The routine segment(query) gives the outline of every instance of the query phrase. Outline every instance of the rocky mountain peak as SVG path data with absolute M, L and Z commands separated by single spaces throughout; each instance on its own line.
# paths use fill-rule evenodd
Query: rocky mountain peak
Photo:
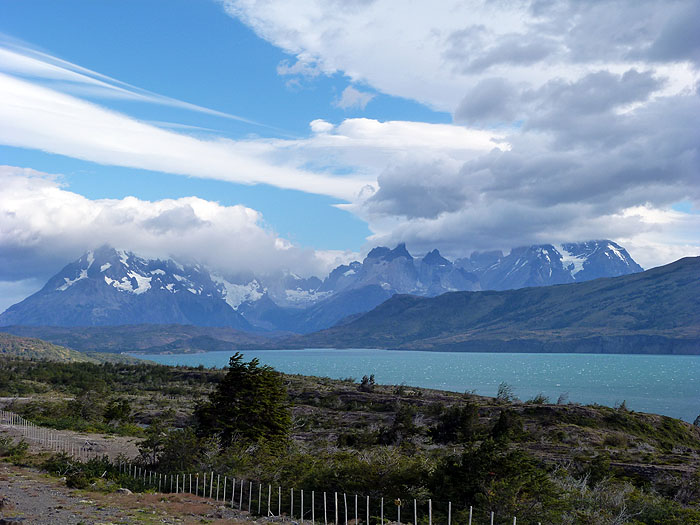
M 445 258 L 441 255 L 438 249 L 434 249 L 423 257 L 421 261 L 424 264 L 432 266 L 440 266 L 451 267 L 453 263 Z

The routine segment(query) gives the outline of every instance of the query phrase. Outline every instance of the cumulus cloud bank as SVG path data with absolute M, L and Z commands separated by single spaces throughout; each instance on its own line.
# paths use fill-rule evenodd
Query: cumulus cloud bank
M 506 248 L 523 244 L 608 237 L 625 242 L 645 266 L 666 263 L 680 256 L 700 253 L 697 216 L 674 212 L 671 206 L 684 200 L 700 208 L 700 126 L 700 42 L 695 22 L 700 16 L 700 5 L 695 0 L 590 2 L 535 0 L 528 2 L 447 1 L 429 4 L 392 1 L 330 3 L 314 0 L 293 7 L 283 1 L 221 0 L 226 11 L 246 23 L 262 37 L 326 74 L 340 72 L 383 93 L 412 99 L 452 114 L 457 124 L 498 135 L 501 145 L 460 160 L 458 154 L 416 148 L 396 156 L 378 171 L 376 191 L 366 192 L 346 207 L 367 220 L 374 233 L 369 244 L 405 241 L 416 251 L 438 247 L 458 255 L 474 249 Z
M 89 248 L 95 248 L 105 243 L 152 257 L 173 257 L 179 260 L 203 262 L 223 275 L 275 273 L 285 267 L 302 275 L 322 275 L 330 269 L 354 256 L 350 253 L 304 249 L 279 236 L 265 226 L 262 215 L 257 211 L 241 205 L 227 206 L 195 197 L 147 201 L 135 198 L 91 200 L 62 188 L 59 178 L 32 170 L 1 166 L 0 171 L 0 184 L 4 190 L 0 194 L 0 282 L 21 281 L 38 277 L 45 279 Z M 27 282 L 27 286 L 34 286 L 35 282 Z

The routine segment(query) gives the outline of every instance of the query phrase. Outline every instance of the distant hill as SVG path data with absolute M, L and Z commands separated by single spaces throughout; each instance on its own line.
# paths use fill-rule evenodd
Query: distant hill
M 285 341 L 286 346 L 303 347 L 356 347 L 462 351 L 508 351 L 628 353 L 700 354 L 700 257 L 693 257 L 640 273 L 579 283 L 504 291 L 460 292 L 448 293 L 432 298 L 396 295 L 373 310 L 347 323 L 319 332 Z
M 88 354 L 53 344 L 36 338 L 22 337 L 6 333 L 0 332 L 0 356 L 20 358 L 63 362 L 94 363 L 112 362 L 133 363 L 141 361 L 132 357 L 113 354 Z
M 4 331 L 20 336 L 35 337 L 82 352 L 111 352 L 115 353 L 128 352 L 157 353 L 191 353 L 211 351 L 235 351 L 240 349 L 267 348 L 271 343 L 270 339 L 255 334 L 251 334 L 224 327 L 201 327 L 189 325 L 165 325 L 143 324 L 139 325 L 85 327 L 21 326 L 2 327 Z

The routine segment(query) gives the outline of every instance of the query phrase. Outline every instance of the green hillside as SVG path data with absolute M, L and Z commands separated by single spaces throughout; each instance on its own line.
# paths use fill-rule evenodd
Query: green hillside
M 27 359 L 44 360 L 60 362 L 81 363 L 91 363 L 96 364 L 108 362 L 121 363 L 138 362 L 139 360 L 131 357 L 111 354 L 84 353 L 50 343 L 36 338 L 22 337 L 0 332 L 0 356 Z
M 398 295 L 366 314 L 346 324 L 293 340 L 294 346 L 317 347 L 367 347 L 465 351 L 511 351 L 700 354 L 700 257 L 682 259 L 674 263 L 641 273 L 580 283 L 497 292 L 454 292 L 432 298 Z
M 270 339 L 261 335 L 243 332 L 228 327 L 210 327 L 170 324 L 166 325 L 150 324 L 136 325 L 70 327 L 50 326 L 9 326 L 1 328 L 6 332 L 25 337 L 34 337 L 83 352 L 109 352 L 113 353 L 130 352 L 155 353 L 192 353 L 212 351 L 234 351 L 242 349 L 259 348 L 270 346 Z

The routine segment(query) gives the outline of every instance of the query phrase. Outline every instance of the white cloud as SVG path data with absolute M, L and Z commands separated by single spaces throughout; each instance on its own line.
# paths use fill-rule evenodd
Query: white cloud
M 226 140 L 204 140 L 162 129 L 68 95 L 0 73 L 0 144 L 37 149 L 103 164 L 138 168 L 247 184 L 261 183 L 350 200 L 367 181 L 349 176 L 329 176 L 274 163 L 261 149 L 251 142 Z
M 370 2 L 330 2 L 311 0 L 293 6 L 280 0 L 221 0 L 226 11 L 246 23 L 260 36 L 289 53 L 316 64 L 324 73 L 338 73 L 380 92 L 418 101 L 436 109 L 451 112 L 456 122 L 484 130 L 481 138 L 501 147 L 462 147 L 454 125 L 441 129 L 404 123 L 396 125 L 353 119 L 329 130 L 319 128 L 310 140 L 319 152 L 322 144 L 347 143 L 346 162 L 352 162 L 351 150 L 379 173 L 376 187 L 364 189 L 361 197 L 344 206 L 366 220 L 373 232 L 369 244 L 405 241 L 417 252 L 437 247 L 453 255 L 476 249 L 503 248 L 539 242 L 573 241 L 605 237 L 627 241 L 645 266 L 668 262 L 677 255 L 697 253 L 698 240 L 696 216 L 669 214 L 670 206 L 679 201 L 699 202 L 700 142 L 700 44 L 694 22 L 700 15 L 700 4 L 693 0 L 636 0 L 581 2 L 575 0 L 510 2 L 481 0 L 428 3 L 381 0 Z M 362 141 L 353 136 L 353 127 L 361 128 Z M 382 145 L 364 150 L 363 141 Z
M 375 94 L 360 91 L 351 86 L 347 86 L 343 91 L 339 99 L 334 102 L 335 106 L 345 110 L 350 109 L 359 109 L 364 110 L 366 106 L 375 96 Z
M 279 0 L 221 0 L 226 11 L 251 27 L 260 36 L 306 63 L 314 63 L 326 73 L 341 72 L 355 82 L 365 83 L 384 93 L 416 100 L 441 110 L 453 112 L 468 90 L 485 78 L 508 78 L 513 84 L 539 88 L 554 77 L 573 81 L 596 69 L 605 69 L 618 73 L 634 67 L 641 69 L 659 69 L 660 57 L 664 58 L 661 72 L 673 80 L 668 89 L 676 92 L 692 87 L 697 79 L 697 70 L 688 69 L 687 64 L 700 54 L 692 50 L 696 39 L 678 37 L 659 54 L 656 50 L 674 24 L 697 18 L 697 3 L 692 0 L 671 2 L 637 1 L 582 3 L 575 0 L 556 2 L 501 2 L 448 0 L 436 3 L 387 0 L 368 2 L 331 2 L 320 0 L 290 3 Z
M 368 185 L 375 186 L 377 176 L 391 166 L 426 158 L 436 158 L 462 162 L 473 159 L 494 149 L 508 150 L 509 145 L 504 139 L 504 133 L 469 129 L 458 125 L 403 121 L 382 121 L 365 118 L 346 119 L 337 125 L 321 120 L 314 120 L 310 124 L 313 135 L 308 138 L 295 140 L 271 139 L 257 141 L 256 147 L 269 149 L 267 154 L 280 158 L 297 166 L 309 166 L 318 170 L 337 171 L 352 169 L 356 173 L 365 175 Z
M 225 206 L 195 197 L 147 201 L 135 198 L 91 200 L 62 188 L 56 177 L 26 169 L 4 166 L 0 168 L 0 247 L 0 281 L 16 282 L 32 278 L 47 278 L 89 248 L 95 248 L 105 243 L 149 256 L 201 261 L 224 275 L 254 272 L 259 275 L 289 269 L 301 275 L 323 275 L 332 268 L 352 258 L 355 254 L 337 251 L 327 252 L 301 248 L 280 237 L 265 226 L 262 215 L 257 211 L 241 205 Z

